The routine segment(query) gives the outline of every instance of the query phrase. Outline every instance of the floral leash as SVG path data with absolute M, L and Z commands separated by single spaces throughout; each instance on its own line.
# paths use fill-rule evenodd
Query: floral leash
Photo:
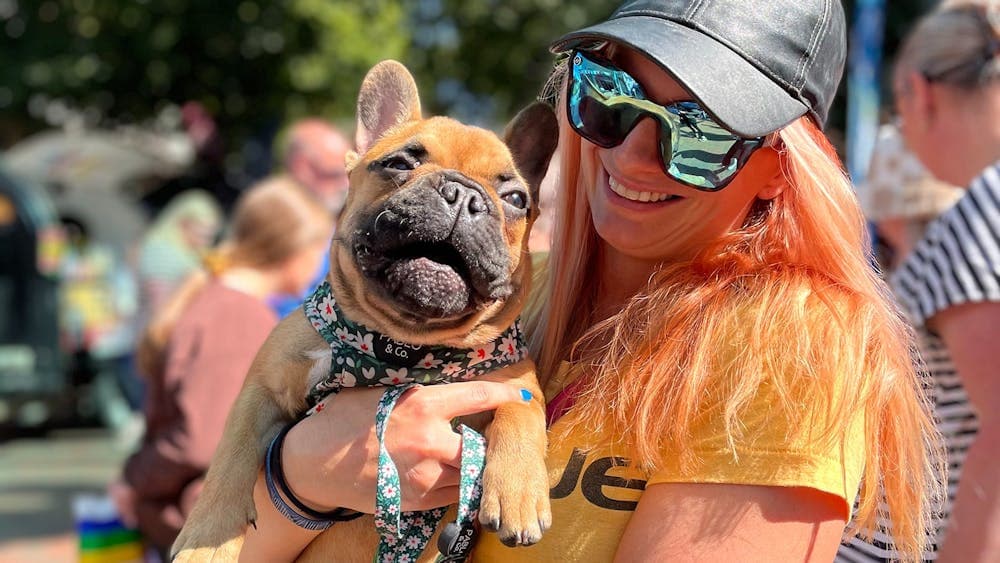
M 420 557 L 447 509 L 443 507 L 424 511 L 402 512 L 400 482 L 397 469 L 384 444 L 385 428 L 393 407 L 405 391 L 417 385 L 412 383 L 387 388 L 377 408 L 375 430 L 379 446 L 378 479 L 376 494 L 375 526 L 381 536 L 374 563 L 413 563 Z M 439 538 L 438 547 L 440 554 L 437 563 L 465 561 L 471 550 L 476 530 L 474 525 L 482 494 L 482 481 L 480 477 L 484 466 L 486 445 L 482 435 L 464 425 L 460 425 L 462 440 L 459 497 L 456 522 L 447 524 Z

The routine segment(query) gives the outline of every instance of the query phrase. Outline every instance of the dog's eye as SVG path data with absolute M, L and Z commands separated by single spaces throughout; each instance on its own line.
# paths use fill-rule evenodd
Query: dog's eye
M 501 196 L 502 199 L 509 204 L 518 209 L 525 209 L 527 206 L 527 196 L 524 192 L 518 191 L 512 191 Z
M 397 156 L 392 156 L 382 161 L 383 168 L 391 170 L 402 171 L 410 171 L 416 168 L 420 164 L 419 161 L 409 159 L 401 155 L 395 155 Z

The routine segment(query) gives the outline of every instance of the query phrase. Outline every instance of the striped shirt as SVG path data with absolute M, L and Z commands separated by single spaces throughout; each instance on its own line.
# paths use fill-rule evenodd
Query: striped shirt
M 890 279 L 894 291 L 916 327 L 920 351 L 933 384 L 935 412 L 946 443 L 949 469 L 947 502 L 943 510 L 944 517 L 931 543 L 938 545 L 956 492 L 967 450 L 978 430 L 978 421 L 943 341 L 926 327 L 926 321 L 943 310 L 965 303 L 1000 301 L 1000 163 L 996 163 L 980 175 L 956 204 L 928 226 L 923 238 Z M 838 551 L 837 562 L 865 562 L 895 560 L 890 537 L 879 533 L 871 544 L 854 537 Z M 926 553 L 925 560 L 935 560 L 935 553 Z

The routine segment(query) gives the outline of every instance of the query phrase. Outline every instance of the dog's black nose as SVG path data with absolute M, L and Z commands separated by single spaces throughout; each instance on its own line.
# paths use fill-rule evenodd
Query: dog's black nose
M 460 191 L 460 185 L 456 182 L 446 182 L 440 187 L 439 191 L 447 203 L 451 204 L 455 204 L 458 199 Z
M 476 215 L 488 212 L 489 207 L 480 188 L 467 185 L 463 182 L 452 180 L 446 180 L 439 186 L 438 190 L 444 200 L 451 206 L 465 206 L 468 211 L 471 215 Z

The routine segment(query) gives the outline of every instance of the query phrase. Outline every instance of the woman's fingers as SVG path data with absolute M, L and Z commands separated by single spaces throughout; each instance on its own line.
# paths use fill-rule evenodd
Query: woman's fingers
M 408 443 L 417 447 L 414 453 L 422 457 L 429 457 L 456 468 L 460 467 L 462 444 L 461 435 L 451 430 L 451 420 L 457 417 L 495 409 L 505 403 L 516 401 L 530 401 L 532 396 L 529 391 L 504 383 L 484 381 L 475 381 L 416 388 L 404 394 L 390 418 L 387 435 L 402 443 Z M 397 414 L 408 419 L 406 429 L 394 424 L 392 419 Z
M 434 489 L 430 490 L 422 497 L 416 500 L 408 499 L 404 494 L 401 511 L 421 511 L 450 505 L 456 503 L 459 497 L 459 486 L 453 486 Z
M 434 462 L 428 462 L 423 464 L 419 464 L 410 469 L 405 476 L 401 475 L 402 499 L 402 510 L 406 511 L 417 510 L 424 510 L 454 503 L 458 497 L 458 488 L 460 480 L 460 474 L 458 470 L 451 467 Z
M 449 420 L 455 417 L 493 410 L 505 403 L 518 401 L 523 402 L 532 400 L 532 395 L 528 390 L 504 383 L 485 381 L 470 381 L 419 389 L 428 393 L 427 402 L 427 408 L 429 413 L 437 413 L 443 418 Z

